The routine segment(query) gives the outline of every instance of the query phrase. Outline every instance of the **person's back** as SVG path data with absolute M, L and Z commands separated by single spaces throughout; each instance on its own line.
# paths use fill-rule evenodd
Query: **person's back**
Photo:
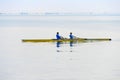
M 73 37 L 72 32 L 70 32 L 69 38 L 72 39 L 74 39 L 74 35 Z
M 60 37 L 59 32 L 57 32 L 56 37 L 57 40 L 61 39 L 61 35 Z

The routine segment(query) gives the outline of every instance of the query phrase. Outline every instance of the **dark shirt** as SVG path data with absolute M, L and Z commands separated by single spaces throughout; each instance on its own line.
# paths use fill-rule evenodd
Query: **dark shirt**
M 71 34 L 69 35 L 70 39 L 73 39 L 75 37 Z
M 59 39 L 57 40 L 61 39 L 61 36 L 59 34 L 56 34 L 56 39 Z

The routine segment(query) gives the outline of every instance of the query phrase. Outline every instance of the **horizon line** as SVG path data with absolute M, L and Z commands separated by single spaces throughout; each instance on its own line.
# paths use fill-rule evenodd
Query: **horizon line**
M 120 16 L 120 13 L 99 13 L 85 12 L 76 13 L 70 12 L 64 12 L 66 13 L 62 12 L 40 12 L 42 13 L 36 12 L 21 12 L 13 13 L 9 12 L 11 13 L 6 12 L 8 13 L 0 12 L 0 15 L 39 15 L 43 16 L 48 15 L 54 15 L 52 16 L 56 15 L 54 16 L 61 15 L 72 15 L 70 16 L 74 15 L 83 16 L 88 16 L 86 15 L 91 16 L 98 16 L 96 15 L 101 16 L 105 16 L 103 15 L 108 16 L 106 15 L 111 16 Z

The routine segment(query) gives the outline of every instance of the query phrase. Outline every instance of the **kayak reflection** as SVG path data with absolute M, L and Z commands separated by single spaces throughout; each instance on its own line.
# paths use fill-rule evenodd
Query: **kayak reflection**
M 58 49 L 60 47 L 61 43 L 62 42 L 57 41 L 56 46 Z
M 66 44 L 69 44 L 70 48 L 70 52 L 72 52 L 72 48 L 74 43 L 73 41 L 68 42 L 70 43 L 65 43 L 58 41 L 56 42 L 57 52 L 63 52 L 65 51 L 60 49 L 63 49 L 61 47 Z
M 70 41 L 70 47 L 73 47 L 73 41 Z
M 67 43 L 65 43 L 58 41 L 57 40 L 56 45 L 57 48 L 61 47 L 61 44 L 69 44 Z M 73 48 L 73 43 L 74 45 L 73 41 L 71 41 L 69 42 L 71 48 L 72 46 Z

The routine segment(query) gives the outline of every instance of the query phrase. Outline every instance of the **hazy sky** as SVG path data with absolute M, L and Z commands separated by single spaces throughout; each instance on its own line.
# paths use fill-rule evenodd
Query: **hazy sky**
M 76 12 L 74 13 L 79 12 L 77 13 L 82 12 L 87 12 L 102 13 L 120 13 L 120 0 L 0 0 L 0 12 Z

